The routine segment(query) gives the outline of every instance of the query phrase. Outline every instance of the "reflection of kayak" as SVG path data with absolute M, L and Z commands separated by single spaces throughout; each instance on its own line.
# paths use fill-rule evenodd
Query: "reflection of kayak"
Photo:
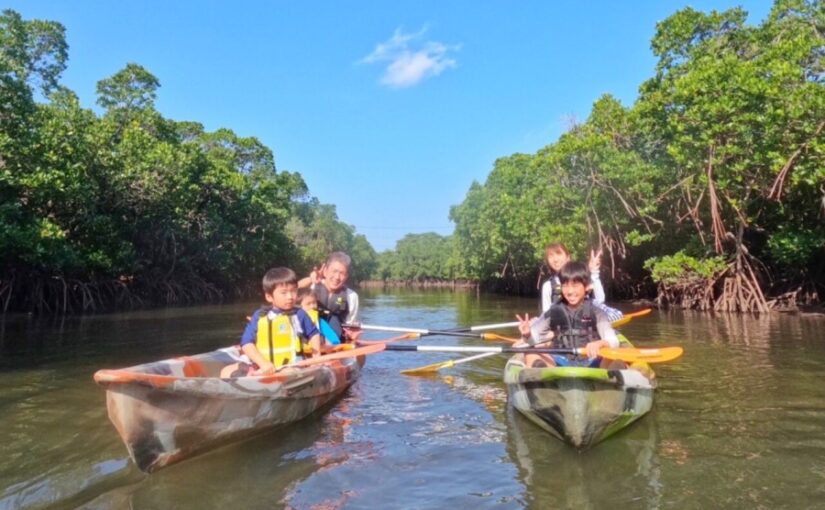
M 260 433 L 274 426 L 292 423 L 312 413 L 342 393 L 357 379 L 364 361 L 364 356 L 348 357 L 269 376 L 223 378 L 217 377 L 224 366 L 238 361 L 239 348 L 231 347 L 197 355 L 155 362 L 117 370 L 99 370 L 94 377 L 96 382 L 106 388 L 108 414 L 138 467 L 144 471 L 150 472 L 192 456 L 224 443 Z
M 513 406 L 531 420 L 558 438 L 580 449 L 588 448 L 615 433 L 641 417 L 651 409 L 655 385 L 655 376 L 647 364 L 637 363 L 614 370 L 580 367 L 524 368 L 524 355 L 518 354 L 510 359 L 505 368 L 504 381 L 507 386 L 509 399 Z

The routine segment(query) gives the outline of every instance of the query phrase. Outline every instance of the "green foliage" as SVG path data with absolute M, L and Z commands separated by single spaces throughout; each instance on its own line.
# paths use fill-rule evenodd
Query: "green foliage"
M 641 85 L 639 100 L 628 109 L 607 95 L 594 102 L 590 118 L 533 155 L 517 154 L 497 161 L 485 184 L 473 183 L 462 203 L 452 208 L 451 218 L 456 224 L 455 241 L 463 273 L 487 283 L 501 282 L 522 288 L 534 281 L 543 243 L 560 240 L 572 248 L 575 257 L 583 258 L 587 246 L 601 246 L 619 274 L 638 275 L 644 267 L 657 269 L 658 279 L 689 260 L 662 258 L 658 264 L 643 266 L 644 258 L 669 253 L 715 253 L 690 271 L 716 268 L 716 259 L 736 260 L 735 271 L 768 272 L 798 278 L 822 273 L 822 256 L 825 243 L 825 86 L 825 10 L 819 1 L 777 0 L 768 18 L 760 26 L 748 26 L 743 9 L 704 13 L 686 7 L 658 24 L 651 46 L 658 59 L 655 75 Z M 758 292 L 742 300 L 761 307 Z M 770 279 L 749 276 L 753 285 Z M 736 308 L 735 300 L 725 300 L 724 307 Z M 643 257 L 631 254 L 631 249 L 645 253 Z
M 0 16 L 0 75 L 4 84 L 23 83 L 38 87 L 44 95 L 57 87 L 59 76 L 65 68 L 65 64 L 68 57 L 68 48 L 65 38 L 65 29 L 60 23 L 38 20 L 24 21 L 16 11 L 4 10 Z
M 350 272 L 350 281 L 357 281 L 369 278 L 378 266 L 378 255 L 364 236 L 356 233 L 354 227 L 339 221 L 334 205 L 320 204 L 315 198 L 297 204 L 297 212 L 287 223 L 286 232 L 291 242 L 296 246 L 299 255 L 298 270 L 306 274 L 314 267 L 320 266 L 331 252 L 342 251 L 350 255 L 353 263 Z
M 160 86 L 159 80 L 146 69 L 136 63 L 129 63 L 126 67 L 109 78 L 102 80 L 97 83 L 98 104 L 109 111 L 125 111 L 144 110 L 148 108 L 153 108 L 157 90 Z
M 145 68 L 133 63 L 98 83 L 98 103 L 107 110 L 102 118 L 80 106 L 77 96 L 57 83 L 67 58 L 63 26 L 53 22 L 25 21 L 12 10 L 0 14 L 0 298 L 0 306 L 40 310 L 85 310 L 111 306 L 117 301 L 171 303 L 217 297 L 249 291 L 259 293 L 258 280 L 267 267 L 288 264 L 302 270 L 320 262 L 334 249 L 352 253 L 356 279 L 373 271 L 377 256 L 365 238 L 338 220 L 333 206 L 322 206 L 309 196 L 301 174 L 276 170 L 272 151 L 254 137 L 239 137 L 228 128 L 206 133 L 200 123 L 167 120 L 153 107 L 161 82 Z M 308 235 L 299 236 L 289 229 L 297 223 Z M 42 97 L 35 101 L 34 87 L 39 86 Z
M 452 237 L 441 236 L 435 233 L 424 233 L 422 234 L 408 234 L 396 243 L 395 250 L 382 252 L 378 257 L 378 264 L 374 274 L 378 279 L 389 280 L 421 281 L 426 280 L 452 280 L 458 277 L 453 257 L 454 247 Z
M 822 233 L 815 230 L 810 230 L 791 225 L 783 225 L 768 239 L 768 247 L 773 259 L 789 268 L 804 267 L 812 263 L 811 258 L 812 254 L 825 253 L 825 237 Z
M 704 281 L 712 279 L 717 275 L 727 269 L 727 263 L 723 257 L 712 257 L 701 259 L 689 256 L 683 250 L 671 255 L 650 258 L 646 261 L 644 267 L 651 272 L 652 277 L 655 282 L 673 285 L 689 281 L 699 280 Z

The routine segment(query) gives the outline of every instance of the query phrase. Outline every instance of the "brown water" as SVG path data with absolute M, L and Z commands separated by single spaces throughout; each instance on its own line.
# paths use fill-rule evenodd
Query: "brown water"
M 254 304 L 164 310 L 58 320 L 7 317 L 0 326 L 0 508 L 164 509 L 267 508 L 805 508 L 822 507 L 825 496 L 825 386 L 820 376 L 825 368 L 825 318 L 785 315 L 760 318 L 660 311 L 631 322 L 622 331 L 639 346 L 682 345 L 686 354 L 677 361 L 655 367 L 660 380 L 653 411 L 631 427 L 583 454 L 572 450 L 508 408 L 501 378 L 505 357 L 494 357 L 460 365 L 431 378 L 400 376 L 398 370 L 449 359 L 449 355 L 414 353 L 382 353 L 369 358 L 361 379 L 329 411 L 243 443 L 234 444 L 146 476 L 136 469 L 106 416 L 104 392 L 91 381 L 93 371 L 205 351 L 233 343 Z M 535 301 L 447 292 L 362 292 L 364 323 L 434 329 L 509 321 L 515 312 L 534 311 Z M 422 343 L 472 345 L 472 340 L 429 336 Z

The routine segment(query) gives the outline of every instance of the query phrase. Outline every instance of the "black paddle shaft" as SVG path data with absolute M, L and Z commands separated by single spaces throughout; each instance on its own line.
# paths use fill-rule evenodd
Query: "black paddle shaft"
M 491 347 L 444 346 L 424 346 L 404 344 L 387 344 L 385 351 L 396 351 L 437 352 L 453 352 L 476 353 L 504 353 L 547 354 L 579 354 L 577 350 L 573 349 L 539 348 Z

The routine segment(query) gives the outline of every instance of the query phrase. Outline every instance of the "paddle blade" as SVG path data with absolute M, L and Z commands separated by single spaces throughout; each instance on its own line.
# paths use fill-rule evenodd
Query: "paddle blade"
M 599 355 L 607 359 L 624 361 L 630 363 L 635 362 L 658 363 L 670 361 L 679 358 L 683 353 L 683 348 L 679 347 L 649 348 L 650 349 L 630 348 L 603 348 L 599 350 Z
M 421 375 L 434 373 L 441 369 L 445 368 L 449 368 L 453 366 L 455 361 L 450 360 L 449 361 L 432 364 L 420 367 L 402 370 L 400 373 L 408 375 Z
M 409 375 L 422 375 L 434 373 L 443 368 L 450 368 L 460 364 L 500 354 L 500 352 L 484 352 L 486 353 L 477 354 L 467 357 L 433 364 L 417 368 L 409 369 L 400 372 Z
M 615 328 L 618 327 L 625 325 L 630 322 L 633 318 L 632 316 L 626 315 L 620 319 L 610 322 L 611 326 Z
M 507 337 L 492 333 L 486 333 L 482 335 L 483 339 L 490 341 L 502 341 L 512 343 L 518 342 L 521 339 L 515 338 Z
M 653 311 L 650 307 L 639 311 L 626 314 L 621 318 L 611 322 L 611 327 L 619 327 L 625 325 L 630 322 L 635 318 L 644 316 L 649 314 Z

